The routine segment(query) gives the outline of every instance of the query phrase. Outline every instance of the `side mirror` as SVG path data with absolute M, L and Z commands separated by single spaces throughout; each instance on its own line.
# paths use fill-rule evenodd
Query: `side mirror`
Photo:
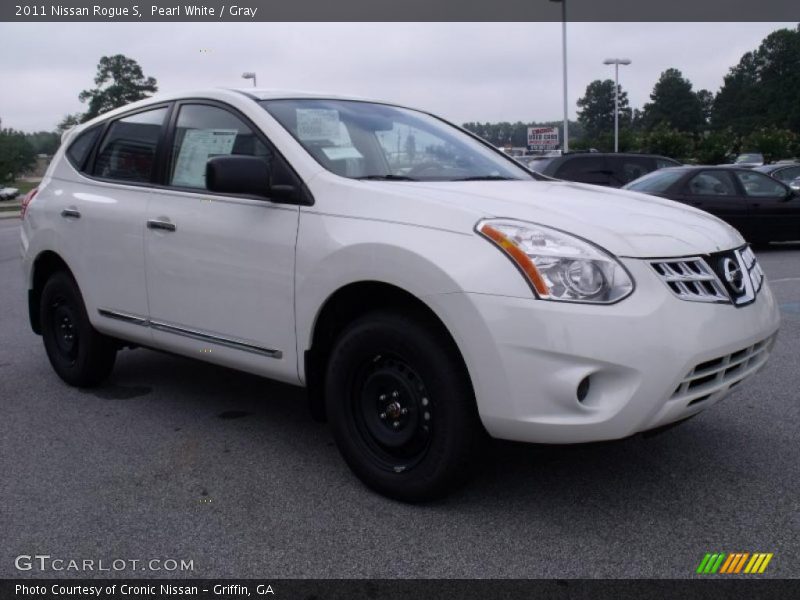
M 263 159 L 251 156 L 231 155 L 211 157 L 206 164 L 206 185 L 208 190 L 221 193 L 242 194 L 269 197 L 270 193 L 270 174 L 268 165 Z

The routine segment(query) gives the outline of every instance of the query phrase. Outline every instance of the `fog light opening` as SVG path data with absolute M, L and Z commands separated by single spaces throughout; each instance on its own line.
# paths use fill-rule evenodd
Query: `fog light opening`
M 577 400 L 581 403 L 583 403 L 587 396 L 589 392 L 590 388 L 590 376 L 586 376 L 579 384 L 576 391 Z

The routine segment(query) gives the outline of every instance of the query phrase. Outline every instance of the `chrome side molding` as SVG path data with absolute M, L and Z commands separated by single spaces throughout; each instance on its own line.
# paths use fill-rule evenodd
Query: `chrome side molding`
M 118 320 L 128 323 L 148 327 L 157 330 L 207 342 L 276 359 L 281 359 L 283 355 L 282 351 L 258 346 L 248 343 L 228 338 L 221 337 L 204 332 L 185 328 L 132 315 L 104 309 L 98 309 L 99 314 L 104 317 Z

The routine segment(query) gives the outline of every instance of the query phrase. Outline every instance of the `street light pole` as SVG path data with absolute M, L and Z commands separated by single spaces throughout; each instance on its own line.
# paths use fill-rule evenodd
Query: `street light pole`
M 552 2 L 557 2 L 561 3 L 562 13 L 562 58 L 563 80 L 563 133 L 562 154 L 567 153 L 569 148 L 568 125 L 568 95 L 567 72 L 567 45 L 566 12 L 566 0 L 549 0 Z
M 256 73 L 254 72 L 245 72 L 241 75 L 243 79 L 252 79 L 253 81 L 253 87 L 257 87 L 256 78 Z
M 618 81 L 619 65 L 630 65 L 632 60 L 626 59 L 612 58 L 614 59 L 605 59 L 604 64 L 609 65 L 614 63 L 615 69 L 614 107 L 614 152 L 618 154 L 618 116 L 619 112 L 618 108 L 619 96 L 619 86 Z

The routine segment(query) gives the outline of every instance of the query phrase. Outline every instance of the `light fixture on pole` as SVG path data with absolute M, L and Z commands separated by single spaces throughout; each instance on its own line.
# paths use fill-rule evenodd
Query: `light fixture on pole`
M 631 64 L 631 60 L 626 58 L 610 58 L 603 61 L 605 65 L 609 65 L 613 64 L 615 68 L 614 109 L 614 152 L 618 153 L 618 116 L 619 112 L 618 108 L 619 96 L 619 88 L 618 79 L 619 65 L 627 65 Z
M 243 73 L 242 74 L 242 78 L 245 79 L 252 79 L 253 81 L 253 87 L 257 87 L 256 80 L 256 73 L 254 72 L 245 72 Z
M 566 0 L 549 0 L 552 2 L 560 2 L 562 6 L 562 57 L 563 79 L 563 133 L 562 154 L 567 153 L 569 148 L 568 137 L 568 100 L 567 77 L 567 52 L 566 11 Z

